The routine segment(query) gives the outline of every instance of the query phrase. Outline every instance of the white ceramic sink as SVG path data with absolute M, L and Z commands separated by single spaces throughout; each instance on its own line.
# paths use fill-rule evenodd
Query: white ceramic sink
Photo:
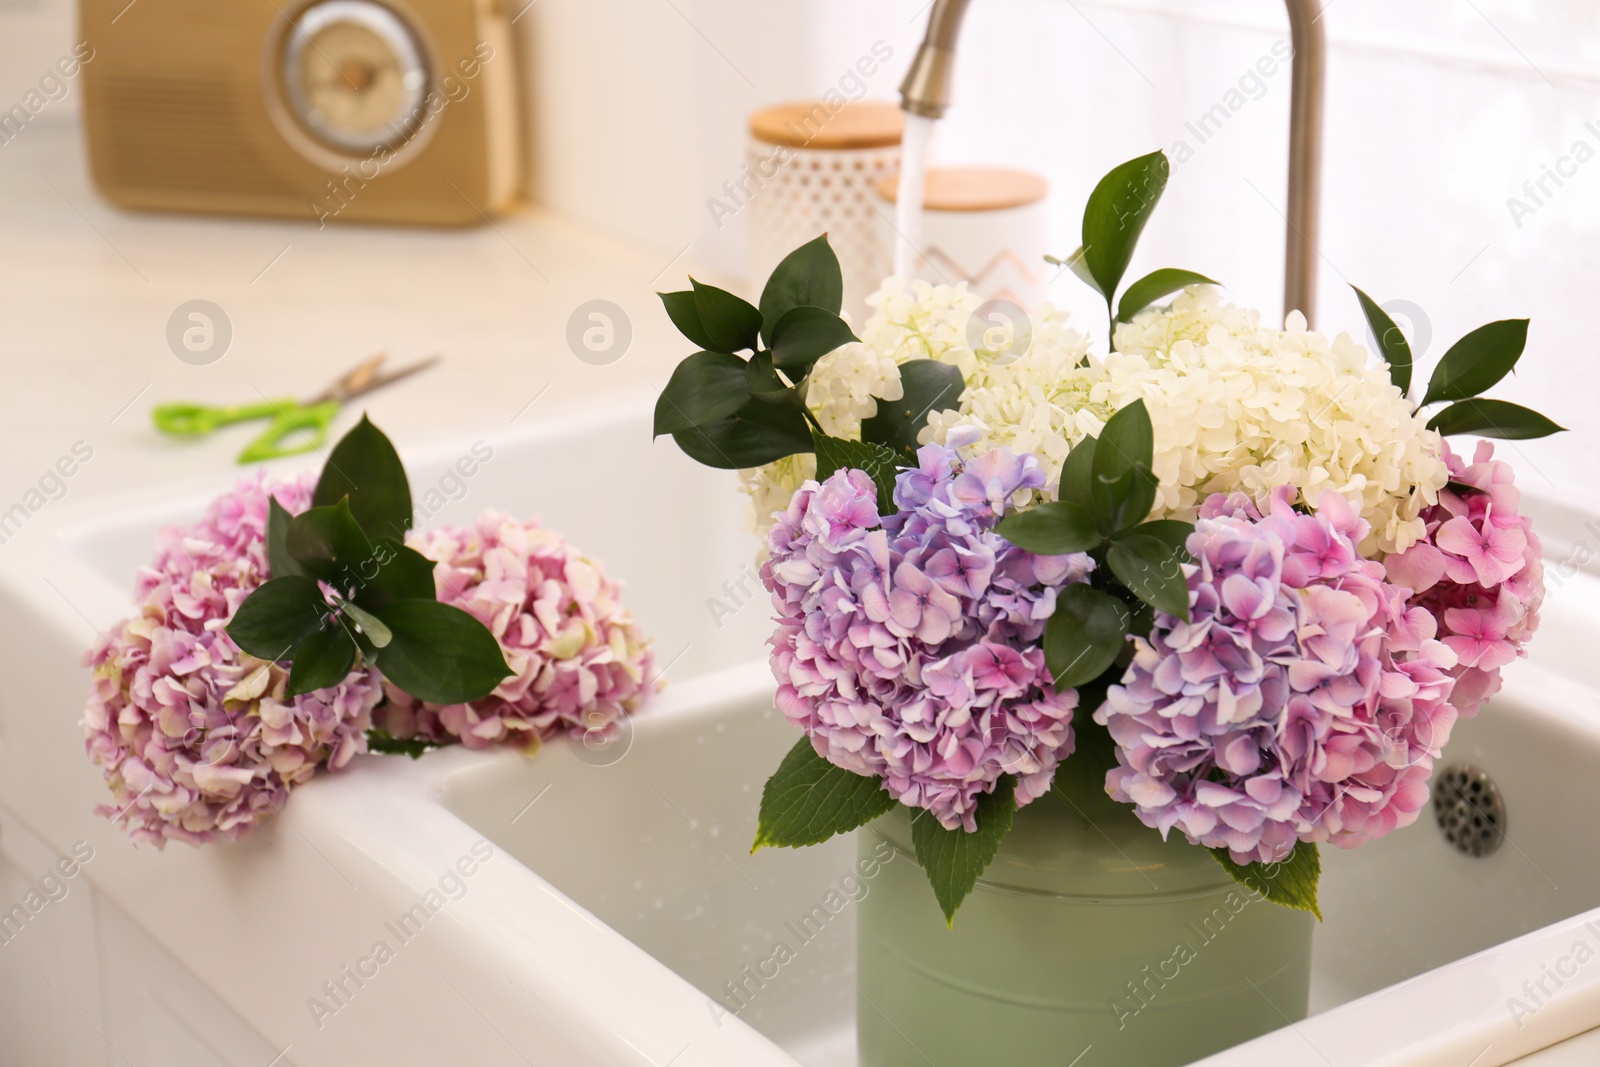
M 852 1067 L 854 903 L 847 903 L 764 985 L 748 977 L 783 938 L 853 872 L 853 842 L 748 855 L 761 784 L 796 736 L 773 710 L 761 646 L 767 628 L 764 598 L 734 596 L 752 558 L 729 477 L 693 466 L 668 443 L 649 446 L 646 412 L 633 409 L 490 438 L 496 456 L 438 521 L 464 521 L 485 504 L 542 516 L 620 574 L 673 682 L 620 749 L 599 753 L 552 744 L 538 758 L 448 749 L 418 761 L 370 756 L 295 793 L 284 817 L 242 847 L 136 851 L 88 811 L 104 797 L 97 770 L 85 762 L 76 726 L 86 679 L 75 661 L 91 634 L 127 610 L 127 589 L 158 525 L 192 515 L 223 482 L 132 508 L 61 507 L 56 530 L 29 530 L 0 553 L 0 811 L 59 853 L 85 838 L 97 851 L 84 876 L 194 988 L 190 999 L 162 1002 L 174 1025 L 196 1033 L 226 1016 L 237 1040 L 207 1039 L 216 1062 L 259 1067 L 274 1054 L 295 1065 L 449 1062 L 636 1067 Z M 1585 656 L 1600 625 L 1600 580 L 1577 574 L 1554 593 L 1536 656 L 1507 670 L 1506 689 L 1477 720 L 1460 726 L 1442 764 L 1470 762 L 1492 775 L 1508 805 L 1507 841 L 1488 858 L 1453 852 L 1427 814 L 1414 826 L 1356 852 L 1324 851 L 1323 911 L 1315 947 L 1313 1017 L 1206 1062 L 1233 1065 L 1365 1064 L 1493 1067 L 1540 1050 L 1537 1067 L 1599 1063 L 1600 991 L 1600 958 L 1572 963 L 1578 941 L 1600 951 L 1600 694 Z M 135 1064 L 152 1063 L 149 1014 L 114 1009 L 150 983 L 137 964 L 108 968 L 106 1006 L 73 1005 Z M 405 454 L 416 486 L 435 484 L 462 447 Z M 726 984 L 743 985 L 745 1006 L 735 1014 Z M 1545 984 L 1536 1006 L 1522 986 Z

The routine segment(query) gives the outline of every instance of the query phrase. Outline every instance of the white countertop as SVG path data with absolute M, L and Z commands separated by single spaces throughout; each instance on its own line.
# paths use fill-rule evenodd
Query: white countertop
M 533 208 L 489 226 L 463 231 L 365 227 L 125 213 L 104 203 L 91 186 L 76 130 L 30 128 L 0 152 L 0 512 L 19 499 L 75 441 L 87 441 L 95 455 L 69 482 L 74 497 L 215 475 L 261 427 L 236 427 L 204 443 L 168 441 L 150 427 L 149 409 L 170 399 L 233 403 L 315 394 L 361 357 L 385 349 L 400 363 L 440 351 L 443 365 L 369 398 L 371 417 L 404 446 L 560 413 L 610 392 L 658 389 L 690 346 L 672 328 L 653 291 L 683 286 L 689 258 L 638 248 Z M 613 301 L 629 314 L 635 335 L 627 353 L 614 364 L 593 367 L 577 358 L 566 344 L 566 322 L 578 305 L 597 298 Z M 231 319 L 234 341 L 224 358 L 197 367 L 175 358 L 166 341 L 167 320 L 179 305 L 198 298 L 215 302 Z M 351 425 L 359 413 L 347 409 L 334 434 Z

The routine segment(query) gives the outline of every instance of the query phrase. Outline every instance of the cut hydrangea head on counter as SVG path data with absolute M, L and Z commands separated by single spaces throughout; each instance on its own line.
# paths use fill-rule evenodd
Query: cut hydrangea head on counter
M 273 483 L 258 475 L 214 501 L 202 522 L 163 531 L 154 563 L 139 574 L 135 617 L 120 623 L 84 657 L 94 674 L 83 722 L 89 756 L 103 768 L 115 802 L 99 812 L 126 825 L 135 841 L 148 843 L 238 841 L 282 808 L 292 790 L 323 769 L 338 770 L 366 750 L 419 754 L 440 744 L 533 746 L 562 732 L 588 742 L 612 737 L 656 685 L 649 646 L 620 602 L 621 586 L 552 531 L 489 511 L 471 528 L 407 536 L 413 515 L 408 480 L 390 441 L 365 418 L 336 446 L 320 479 Z

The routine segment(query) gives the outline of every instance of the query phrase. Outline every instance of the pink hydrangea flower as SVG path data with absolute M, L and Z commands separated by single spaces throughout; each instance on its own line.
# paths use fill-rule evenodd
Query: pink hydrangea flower
M 918 468 L 900 473 L 895 498 L 900 511 L 879 521 L 876 484 L 861 470 L 840 470 L 823 483 L 806 482 L 769 534 L 770 555 L 761 572 L 778 614 L 771 659 L 780 711 L 806 731 L 818 754 L 850 772 L 881 778 L 889 794 L 907 805 L 930 810 L 945 828 L 975 830 L 975 805 L 1006 773 L 1017 776 L 1016 803 L 1023 806 L 1049 789 L 1058 763 L 1073 751 L 1072 714 L 1078 694 L 1055 691 L 1039 642 L 1061 586 L 1086 579 L 1094 565 L 1088 556 L 1043 557 L 1024 552 L 992 531 L 1016 494 L 1044 486 L 1036 459 L 998 450 L 962 466 L 954 450 L 931 444 L 920 451 Z
M 436 562 L 435 579 L 439 600 L 466 610 L 485 624 L 496 637 L 514 674 L 489 696 L 469 704 L 441 706 L 419 702 L 390 685 L 376 721 L 394 737 L 444 743 L 458 740 L 471 749 L 502 745 L 527 748 L 562 734 L 597 745 L 617 737 L 625 717 L 637 711 L 656 686 L 650 644 L 621 600 L 622 586 L 561 537 L 533 521 L 519 521 L 489 509 L 470 527 L 441 529 L 412 536 L 411 546 Z
M 1299 840 L 1351 847 L 1413 822 L 1427 798 L 1426 782 L 1458 716 L 1450 702 L 1456 653 L 1436 639 L 1433 616 L 1405 602 L 1410 590 L 1384 581 L 1384 568 L 1355 551 L 1368 527 L 1337 493 L 1325 493 L 1314 516 L 1296 512 L 1287 486 L 1274 495 L 1270 515 L 1263 518 L 1245 496 L 1210 498 L 1187 545 L 1196 562 L 1188 570 L 1192 614 L 1187 622 L 1160 612 L 1149 639 L 1135 639 L 1135 660 L 1094 717 L 1111 732 L 1120 765 L 1107 773 L 1107 790 L 1115 799 L 1133 804 L 1140 819 L 1166 835 L 1175 827 L 1194 843 L 1227 850 L 1237 863 L 1274 862 L 1285 858 Z
M 115 801 L 98 812 L 127 822 L 132 838 L 162 847 L 170 839 L 197 845 L 214 840 L 239 840 L 282 807 L 292 789 L 310 779 L 322 765 L 339 769 L 364 748 L 371 710 L 381 696 L 377 682 L 364 671 L 354 671 L 339 685 L 287 700 L 287 670 L 242 654 L 223 629 L 244 599 L 268 577 L 264 540 L 269 493 L 293 514 L 309 506 L 313 486 L 307 478 L 275 486 L 257 476 L 217 499 L 199 524 L 162 531 L 154 564 L 140 571 L 136 585 L 137 617 L 120 623 L 84 657 L 94 675 L 82 725 L 90 758 L 103 768 Z
M 1542 548 L 1528 518 L 1519 513 L 1520 498 L 1510 465 L 1494 459 L 1492 443 L 1481 440 L 1470 466 L 1445 445 L 1445 458 L 1452 478 L 1435 505 L 1421 513 L 1428 534 L 1406 551 L 1385 559 L 1389 580 L 1413 590 L 1412 603 L 1429 611 L 1439 620 L 1441 638 L 1456 654 L 1454 702 L 1463 717 L 1474 717 L 1483 701 L 1501 689 L 1500 669 L 1520 655 L 1537 628 L 1544 594 Z

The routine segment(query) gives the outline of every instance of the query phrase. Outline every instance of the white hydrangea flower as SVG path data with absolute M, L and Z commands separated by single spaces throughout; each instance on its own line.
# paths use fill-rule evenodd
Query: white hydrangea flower
M 982 432 L 972 452 L 999 446 L 1034 452 L 1056 481 L 1068 445 L 1098 433 L 1111 414 L 1137 399 L 1145 399 L 1154 430 L 1154 471 L 1161 485 L 1151 516 L 1193 520 L 1200 502 L 1212 493 L 1241 490 L 1266 508 L 1273 488 L 1292 484 L 1310 504 L 1330 487 L 1351 501 L 1374 528 L 1361 548 L 1370 554 L 1402 551 L 1423 534 L 1420 511 L 1433 503 L 1448 477 L 1439 441 L 1361 346 L 1344 333 L 1333 339 L 1307 330 L 1303 315 L 1292 313 L 1282 330 L 1261 327 L 1258 313 L 1221 303 L 1214 288 L 1202 286 L 1181 293 L 1168 308 L 1146 310 L 1116 330 L 1116 351 L 1106 357 L 1090 356 L 1085 337 L 1063 327 L 1040 329 L 1029 353 L 1016 363 L 979 365 L 959 412 L 932 416 L 922 439 L 944 441 L 951 428 L 967 425 Z
M 877 413 L 877 399 L 896 401 L 904 395 L 897 365 L 915 359 L 937 359 L 960 367 L 969 379 L 978 359 L 967 344 L 967 325 L 983 298 L 968 291 L 965 284 L 945 285 L 891 278 L 867 301 L 875 310 L 860 332 L 861 342 L 846 345 L 819 359 L 807 382 L 807 405 L 828 435 L 859 441 L 861 422 Z M 786 510 L 793 493 L 816 472 L 814 456 L 792 456 L 762 467 L 740 471 L 741 485 L 750 499 L 749 527 L 762 538 L 771 527 L 773 512 Z

